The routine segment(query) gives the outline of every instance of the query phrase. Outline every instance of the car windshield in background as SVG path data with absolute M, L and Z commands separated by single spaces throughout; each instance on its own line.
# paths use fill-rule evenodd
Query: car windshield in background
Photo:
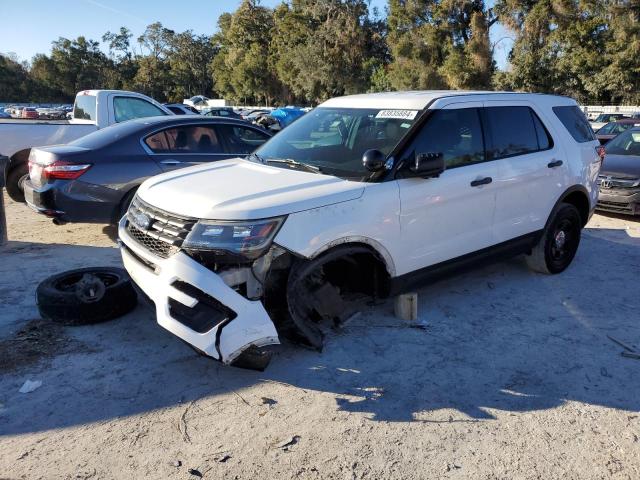
M 619 135 L 609 142 L 607 144 L 605 148 L 606 154 L 640 156 L 640 130 L 628 130 Z M 606 163 L 606 156 L 605 161 Z
M 256 152 L 263 161 L 291 168 L 295 167 L 295 162 L 312 166 L 327 174 L 349 179 L 363 181 L 370 177 L 371 173 L 362 165 L 362 157 L 365 151 L 372 149 L 380 150 L 384 155 L 388 155 L 410 128 L 418 116 L 419 110 L 392 110 L 336 108 L 317 108 L 297 120 L 266 143 Z M 295 161 L 287 163 L 275 163 L 279 160 Z

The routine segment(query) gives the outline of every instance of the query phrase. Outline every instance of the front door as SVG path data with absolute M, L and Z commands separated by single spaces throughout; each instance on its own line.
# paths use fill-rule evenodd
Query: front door
M 435 111 L 399 158 L 407 159 L 421 153 L 440 153 L 444 156 L 446 169 L 437 179 L 407 178 L 398 180 L 401 205 L 401 240 L 406 252 L 397 265 L 398 274 L 402 274 L 440 263 L 490 246 L 493 241 L 492 232 L 496 195 L 495 178 L 498 170 L 495 162 L 488 162 L 485 157 L 484 136 L 480 118 L 481 102 L 451 103 Z

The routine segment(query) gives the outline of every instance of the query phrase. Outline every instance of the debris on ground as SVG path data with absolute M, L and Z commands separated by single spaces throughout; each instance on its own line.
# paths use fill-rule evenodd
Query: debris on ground
M 197 477 L 202 478 L 203 476 L 203 475 L 199 470 L 191 468 L 189 468 L 188 471 L 189 474 Z
M 621 356 L 628 358 L 636 359 L 640 359 L 640 352 L 636 351 L 633 347 L 620 340 L 615 338 L 610 335 L 606 336 L 615 343 L 621 346 L 625 350 L 621 354 Z
M 295 435 L 290 438 L 283 441 L 279 442 L 274 445 L 277 448 L 279 448 L 285 451 L 288 451 L 290 447 L 291 447 L 299 442 L 301 438 L 299 435 Z
M 183 463 L 179 460 L 174 460 L 172 463 L 173 466 L 177 468 L 179 468 L 182 464 Z
M 19 390 L 20 393 L 30 393 L 34 391 L 42 386 L 42 381 L 38 380 L 33 381 L 29 380 L 26 380 L 25 382 Z
M 276 400 L 266 397 L 261 397 L 261 401 L 263 405 L 267 405 L 272 406 L 277 404 L 278 403 Z
M 47 320 L 38 319 L 30 321 L 11 337 L 0 340 L 0 372 L 6 373 L 50 359 L 60 354 L 82 352 L 89 351 L 86 347 L 78 342 L 72 340 L 65 335 L 63 327 Z
M 224 455 L 218 458 L 215 458 L 215 460 L 219 463 L 224 463 L 228 461 L 231 457 L 231 455 L 227 454 Z

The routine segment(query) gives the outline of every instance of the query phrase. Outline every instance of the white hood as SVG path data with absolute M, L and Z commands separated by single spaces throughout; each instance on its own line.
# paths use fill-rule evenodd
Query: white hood
M 155 207 L 179 215 L 203 219 L 232 220 L 257 219 L 283 215 L 359 198 L 364 190 L 364 183 L 347 181 L 331 176 L 264 165 L 240 159 L 235 159 L 206 164 L 166 173 L 149 179 L 142 184 L 138 191 L 139 198 Z

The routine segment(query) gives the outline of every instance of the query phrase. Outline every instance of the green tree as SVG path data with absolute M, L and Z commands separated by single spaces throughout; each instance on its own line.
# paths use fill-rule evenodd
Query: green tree
M 393 59 L 389 68 L 389 80 L 396 89 L 414 89 L 451 88 L 462 89 L 490 87 L 494 66 L 489 38 L 489 29 L 496 20 L 491 11 L 486 8 L 483 1 L 435 0 L 390 0 L 388 20 L 389 28 L 388 43 Z
M 600 89 L 606 91 L 612 101 L 637 105 L 640 104 L 640 0 L 628 0 L 623 2 L 608 2 L 607 16 L 608 20 L 607 30 L 608 34 L 605 46 L 605 53 L 600 62 L 605 64 L 599 69 L 594 69 L 597 85 Z
M 219 51 L 210 65 L 214 74 L 215 89 L 223 96 L 241 102 L 264 102 L 270 105 L 281 88 L 276 76 L 269 66 L 270 33 L 273 27 L 273 11 L 259 5 L 257 0 L 244 0 L 234 13 L 222 15 L 219 19 L 219 33 L 213 37 Z
M 143 54 L 138 57 L 138 69 L 133 80 L 133 83 L 136 89 L 158 100 L 165 100 L 170 89 L 170 66 L 167 57 L 171 47 L 171 43 L 175 34 L 172 30 L 166 28 L 159 22 L 155 22 L 147 27 L 142 35 L 137 40 Z
M 105 71 L 105 83 L 108 88 L 117 89 L 128 89 L 133 88 L 134 79 L 138 70 L 138 62 L 131 49 L 131 39 L 133 35 L 127 27 L 121 27 L 117 33 L 107 32 L 102 36 L 102 41 L 107 43 L 109 51 L 109 57 L 112 63 L 112 67 Z
M 0 101 L 23 101 L 26 96 L 29 92 L 30 81 L 28 72 L 25 65 L 20 63 L 15 56 L 8 54 L 0 54 Z
M 168 54 L 171 82 L 168 96 L 170 101 L 182 102 L 183 99 L 198 94 L 211 95 L 213 83 L 209 65 L 217 53 L 210 37 L 203 35 L 195 35 L 189 30 L 173 36 L 170 44 L 171 48 Z
M 370 18 L 367 3 L 363 0 L 328 0 L 321 2 L 310 0 L 294 0 L 289 4 L 284 3 L 274 12 L 274 28 L 272 36 L 272 57 L 270 61 L 282 82 L 295 98 L 316 103 L 333 96 L 361 92 L 370 88 L 372 73 L 383 71 L 387 54 L 384 36 L 386 30 L 381 21 Z M 379 72 L 376 78 L 381 78 Z

